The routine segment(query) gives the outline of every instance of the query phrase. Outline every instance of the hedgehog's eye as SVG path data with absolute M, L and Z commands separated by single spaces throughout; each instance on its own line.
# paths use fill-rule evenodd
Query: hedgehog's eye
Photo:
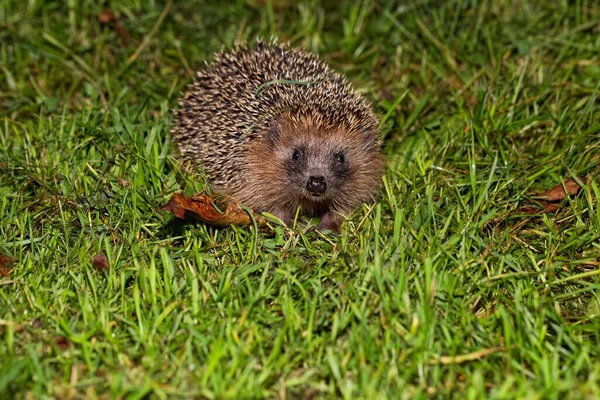
M 345 160 L 345 157 L 343 153 L 336 153 L 334 156 L 335 161 L 340 164 L 344 164 Z
M 301 155 L 301 154 L 300 150 L 296 149 L 297 150 L 294 150 L 292 157 L 294 161 L 298 161 L 300 159 Z

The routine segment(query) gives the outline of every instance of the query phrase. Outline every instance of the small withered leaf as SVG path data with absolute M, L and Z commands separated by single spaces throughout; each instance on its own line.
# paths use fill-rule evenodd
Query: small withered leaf
M 116 19 L 114 13 L 110 10 L 111 9 L 107 7 L 103 9 L 103 11 L 98 15 L 98 19 L 101 24 L 107 24 L 115 20 Z
M 555 203 L 547 202 L 543 202 L 541 209 L 540 207 L 530 206 L 525 206 L 521 208 L 521 212 L 525 213 L 526 214 L 531 214 L 552 213 L 558 211 L 560 207 L 560 205 Z
M 118 183 L 123 187 L 128 187 L 130 184 L 130 182 L 122 178 L 118 178 Z
M 130 35 L 128 31 L 121 23 L 117 16 L 113 13 L 111 9 L 107 7 L 105 7 L 102 12 L 98 16 L 99 22 L 103 25 L 108 25 L 113 24 L 115 30 L 123 42 L 124 44 L 128 44 L 130 40 Z
M 99 271 L 108 271 L 110 267 L 109 264 L 108 260 L 104 251 L 102 251 L 95 256 L 94 256 L 92 264 L 93 264 L 93 267 Z
M 0 276 L 2 277 L 6 277 L 10 272 L 15 261 L 13 258 L 6 256 L 0 254 Z
M 560 183 L 536 196 L 548 202 L 555 202 L 560 201 L 566 198 L 567 193 L 571 195 L 576 195 L 581 188 L 581 187 L 574 179 L 570 179 L 564 182 L 564 186 Z M 587 182 L 585 178 L 580 177 L 579 180 L 584 183 Z
M 68 349 L 71 345 L 71 343 L 68 338 L 67 338 L 63 336 L 58 336 L 56 339 L 56 345 L 63 351 Z
M 166 205 L 158 208 L 159 211 L 165 211 L 169 212 L 177 218 L 185 220 L 195 220 L 212 226 L 223 227 L 233 225 L 243 226 L 252 224 L 252 220 L 249 214 L 242 207 L 239 203 L 230 197 L 200 193 L 187 197 L 180 193 L 175 193 Z M 265 225 L 266 221 L 262 216 L 254 215 L 255 220 L 259 226 Z
M 539 206 L 527 205 L 521 207 L 520 211 L 526 214 L 552 213 L 557 212 L 560 208 L 560 202 L 566 198 L 567 194 L 572 195 L 576 195 L 581 188 L 580 184 L 574 179 L 569 179 L 563 183 L 565 184 L 560 183 L 549 189 L 537 194 L 532 194 L 532 197 L 541 200 Z M 579 177 L 578 180 L 584 184 L 587 182 L 587 178 Z
M 188 199 L 183 195 L 179 193 L 174 194 L 168 203 L 160 207 L 156 210 L 170 212 L 174 217 L 181 219 L 185 219 L 186 206 L 188 203 Z

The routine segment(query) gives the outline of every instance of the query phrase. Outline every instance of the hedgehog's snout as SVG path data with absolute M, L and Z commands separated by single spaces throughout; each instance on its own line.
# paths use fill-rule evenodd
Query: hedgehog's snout
M 318 196 L 326 191 L 327 186 L 325 178 L 322 176 L 310 176 L 306 184 L 306 189 L 314 196 Z

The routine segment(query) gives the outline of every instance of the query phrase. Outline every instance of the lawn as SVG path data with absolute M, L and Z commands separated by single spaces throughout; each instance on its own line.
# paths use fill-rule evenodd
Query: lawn
M 395 1 L 176 1 L 0 0 L 0 399 L 217 398 L 322 398 L 591 399 L 600 397 L 600 24 L 600 2 L 595 0 Z M 184 85 L 213 53 L 237 40 L 273 36 L 315 52 L 349 79 L 373 104 L 380 118 L 388 167 L 379 201 L 354 211 L 337 237 L 319 234 L 311 220 L 292 229 L 241 227 L 218 229 L 179 221 L 156 209 L 177 192 L 194 193 L 205 188 L 205 178 L 180 170 L 170 139 L 171 112 Z M 550 188 L 557 199 L 544 199 Z

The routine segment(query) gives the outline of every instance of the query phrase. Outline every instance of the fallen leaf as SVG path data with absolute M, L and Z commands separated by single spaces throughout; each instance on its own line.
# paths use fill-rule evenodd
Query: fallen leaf
M 105 7 L 102 12 L 98 15 L 98 19 L 101 24 L 106 25 L 114 25 L 115 30 L 122 40 L 123 44 L 127 45 L 130 40 L 130 36 L 128 30 L 122 25 L 120 21 L 112 11 L 109 7 Z
M 102 24 L 107 24 L 111 22 L 115 19 L 115 17 L 111 10 L 107 7 L 105 7 L 102 12 L 98 15 L 99 22 Z
M 542 202 L 542 207 L 529 206 L 525 206 L 521 208 L 521 212 L 527 214 L 550 213 L 557 212 L 560 207 L 560 205 L 555 203 L 545 202 L 543 204 Z
M 130 184 L 130 182 L 122 178 L 118 178 L 118 183 L 123 187 L 128 187 Z
M 108 271 L 110 267 L 109 264 L 108 260 L 104 251 L 102 251 L 93 258 L 93 267 L 99 271 Z
M 165 211 L 169 212 L 177 218 L 186 220 L 193 219 L 209 225 L 221 227 L 232 225 L 238 225 L 240 226 L 252 224 L 252 220 L 250 216 L 241 206 L 238 202 L 228 196 L 216 195 L 211 195 L 204 193 L 200 193 L 187 197 L 180 193 L 175 193 L 166 205 L 158 208 L 159 211 Z M 266 221 L 262 216 L 253 215 L 256 221 L 259 226 L 265 225 Z
M 117 20 L 115 24 L 115 29 L 121 38 L 124 44 L 127 45 L 130 41 L 130 36 L 128 30 L 122 25 L 120 21 Z
M 521 207 L 520 211 L 526 214 L 551 213 L 558 211 L 560 207 L 558 203 L 566 198 L 567 194 L 572 195 L 576 195 L 582 187 L 573 179 L 570 179 L 564 182 L 564 188 L 562 183 L 538 194 L 532 194 L 532 197 L 540 199 L 541 202 L 538 206 L 528 205 Z M 578 178 L 582 183 L 587 183 L 587 178 L 580 177 Z
M 64 351 L 65 350 L 66 350 L 70 347 L 71 343 L 70 342 L 66 337 L 62 336 L 58 336 L 56 339 L 56 343 L 59 348 Z
M 14 264 L 15 260 L 12 258 L 7 256 L 1 255 L 0 256 L 0 275 L 1 277 L 5 277 L 9 274 L 12 269 L 12 265 Z
M 558 184 L 550 189 L 547 190 L 536 196 L 546 201 L 553 202 L 561 201 L 566 197 L 567 193 L 571 195 L 576 195 L 581 188 L 581 187 L 574 179 L 570 179 L 564 182 L 564 188 L 562 184 Z M 584 183 L 586 182 L 586 179 L 580 177 L 579 180 Z
M 560 207 L 560 205 L 559 204 L 551 203 L 545 203 L 544 206 L 544 212 L 557 212 Z

